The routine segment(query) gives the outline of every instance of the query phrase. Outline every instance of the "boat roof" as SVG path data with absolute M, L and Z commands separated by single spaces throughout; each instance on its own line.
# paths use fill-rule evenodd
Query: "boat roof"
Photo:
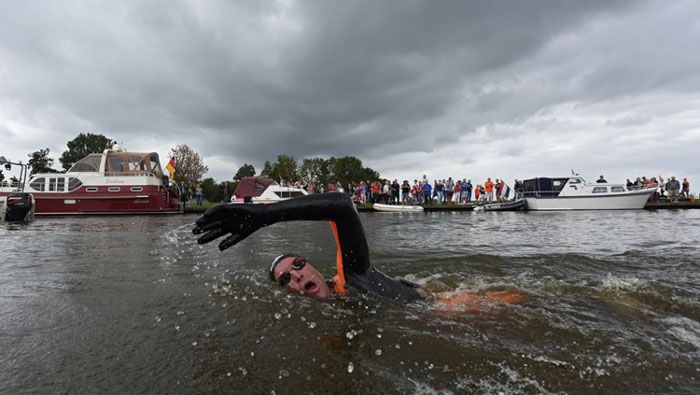
M 243 197 L 256 197 L 261 196 L 264 191 L 271 185 L 277 184 L 273 180 L 266 177 L 243 177 L 240 181 L 234 193 L 236 196 Z

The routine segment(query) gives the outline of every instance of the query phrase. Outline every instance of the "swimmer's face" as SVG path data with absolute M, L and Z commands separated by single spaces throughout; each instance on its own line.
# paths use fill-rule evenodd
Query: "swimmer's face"
M 309 263 L 301 258 L 292 256 L 284 258 L 275 268 L 274 273 L 274 279 L 278 284 L 285 283 L 288 275 L 289 281 L 284 287 L 293 292 L 313 297 L 319 299 L 326 299 L 330 294 L 330 290 L 322 274 Z

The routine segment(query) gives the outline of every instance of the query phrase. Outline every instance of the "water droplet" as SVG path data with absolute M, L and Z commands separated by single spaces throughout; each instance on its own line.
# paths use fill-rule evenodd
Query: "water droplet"
M 347 369 L 348 373 L 352 373 L 354 370 L 354 366 L 352 362 L 351 361 L 348 365 Z
M 180 327 L 176 325 L 175 328 L 176 331 L 179 331 L 180 329 Z
M 396 345 L 395 343 L 395 348 L 398 349 L 402 348 L 401 347 L 398 343 Z
M 382 355 L 382 351 L 381 349 L 377 349 L 375 352 L 375 355 L 380 356 Z
M 281 319 L 282 315 L 279 313 L 275 313 L 274 316 L 275 319 L 277 320 Z
M 316 327 L 316 323 L 314 322 L 310 322 L 308 326 L 310 329 L 314 329 Z
M 193 346 L 197 346 L 197 342 L 196 341 L 192 343 Z

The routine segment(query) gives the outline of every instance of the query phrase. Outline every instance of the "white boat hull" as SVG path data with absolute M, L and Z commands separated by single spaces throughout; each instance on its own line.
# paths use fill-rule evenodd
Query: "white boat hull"
M 635 191 L 613 194 L 586 196 L 548 197 L 526 197 L 528 210 L 541 211 L 568 210 L 614 210 L 637 209 L 643 209 L 650 196 L 654 193 L 655 189 L 650 189 L 641 191 Z
M 422 212 L 424 211 L 423 207 L 419 206 L 407 205 L 390 205 L 375 203 L 373 206 L 374 210 L 378 211 L 387 212 Z

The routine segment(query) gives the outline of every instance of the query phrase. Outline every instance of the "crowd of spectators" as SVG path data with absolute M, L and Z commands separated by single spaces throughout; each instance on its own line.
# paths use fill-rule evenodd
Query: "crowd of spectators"
M 629 179 L 626 180 L 626 186 L 628 190 L 636 190 L 650 188 L 658 188 L 652 198 L 653 201 L 657 201 L 661 199 L 667 199 L 672 202 L 678 202 L 680 198 L 690 198 L 690 184 L 687 178 L 683 178 L 682 183 L 673 176 L 666 180 L 659 174 L 658 180 L 656 177 L 647 178 L 646 176 L 639 177 L 633 182 Z

